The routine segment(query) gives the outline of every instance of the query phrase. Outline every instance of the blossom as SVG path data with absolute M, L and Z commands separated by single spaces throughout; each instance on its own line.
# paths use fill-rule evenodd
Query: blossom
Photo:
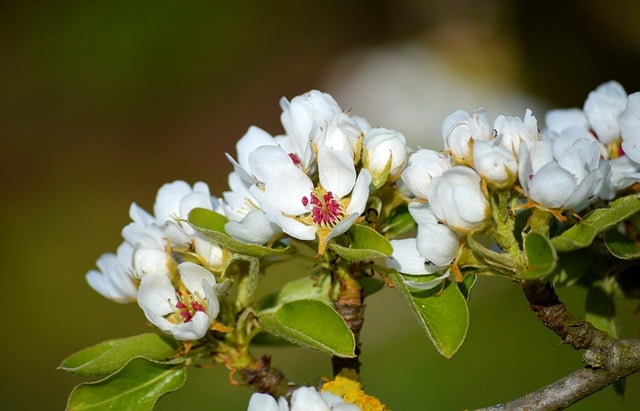
M 427 193 L 429 185 L 434 178 L 441 175 L 444 171 L 453 167 L 449 157 L 439 152 L 428 149 L 420 149 L 410 155 L 408 160 L 408 164 L 402 172 L 401 177 L 402 180 L 412 194 L 417 197 L 423 199 L 427 199 Z
M 599 86 L 594 90 L 590 92 L 584 104 L 584 111 L 591 127 L 600 141 L 605 144 L 611 143 L 620 137 L 620 132 L 619 117 L 626 108 L 627 100 L 627 95 L 623 87 L 618 82 L 610 81 Z
M 462 162 L 469 162 L 471 159 L 473 141 L 478 140 L 485 141 L 490 139 L 492 134 L 492 129 L 490 126 L 484 109 L 480 109 L 473 111 L 470 115 L 467 111 L 460 109 L 446 117 L 443 121 L 441 130 L 444 141 L 444 149 L 450 151 L 452 155 Z
M 599 148 L 596 142 L 588 139 L 571 137 L 565 134 L 558 134 L 548 130 L 543 135 L 543 140 L 534 142 L 529 148 L 521 147 L 520 153 L 519 180 L 525 195 L 540 205 L 550 209 L 571 209 L 579 211 L 585 207 L 596 198 L 607 178 L 610 165 L 605 161 L 601 161 Z
M 393 268 L 404 274 L 415 276 L 422 276 L 432 274 L 439 274 L 438 276 L 427 281 L 404 280 L 410 287 L 423 290 L 435 287 L 447 278 L 449 274 L 448 269 L 455 259 L 458 252 L 459 244 L 458 234 L 445 224 L 441 224 L 431 210 L 428 204 L 416 202 L 410 202 L 409 210 L 417 225 L 417 237 L 391 241 L 393 248 L 392 255 L 387 260 L 387 266 Z
M 323 253 L 330 239 L 347 231 L 364 210 L 368 199 L 371 176 L 365 168 L 357 176 L 353 161 L 347 153 L 324 146 L 319 148 L 318 161 L 319 184 L 315 184 L 299 167 L 295 166 L 281 149 L 273 147 L 262 147 L 254 153 L 255 157 L 252 161 L 252 166 L 263 182 L 263 187 L 253 185 L 252 192 L 269 219 L 278 225 L 286 233 L 295 238 L 303 240 L 312 240 L 317 236 L 319 240 L 319 254 Z
M 396 131 L 383 128 L 374 128 L 367 131 L 364 138 L 364 148 L 363 165 L 371 174 L 376 180 L 383 176 L 387 173 L 391 181 L 396 180 L 400 175 L 407 161 L 408 153 L 406 142 L 406 138 L 400 133 Z
M 516 159 L 519 151 L 519 147 L 522 142 L 527 144 L 538 139 L 537 119 L 532 114 L 531 110 L 527 109 L 525 112 L 524 120 L 516 116 L 509 116 L 499 115 L 494 122 L 494 128 L 496 132 L 496 144 L 506 149 L 512 153 Z
M 86 281 L 92 288 L 105 297 L 113 301 L 120 303 L 132 302 L 136 300 L 137 292 L 137 288 L 129 272 L 130 270 L 133 248 L 129 243 L 124 242 L 119 246 L 116 254 L 110 253 L 103 254 L 97 261 L 97 266 L 99 270 L 91 270 L 86 275 Z
M 319 393 L 315 388 L 303 386 L 296 389 L 292 394 L 290 407 L 286 400 L 282 396 L 276 401 L 270 394 L 256 393 L 252 394 L 247 411 L 360 411 L 361 409 L 357 405 L 347 403 L 340 397 L 327 391 Z
M 264 212 L 260 207 L 257 201 L 249 190 L 250 186 L 243 181 L 238 173 L 232 172 L 227 179 L 231 190 L 223 193 L 225 214 L 229 220 L 225 225 L 225 231 L 230 235 L 235 238 L 248 243 L 264 244 L 276 237 L 281 231 L 279 227 L 267 219 Z
M 315 90 L 311 91 L 295 97 L 289 102 L 284 96 L 280 101 L 280 105 L 282 109 L 281 118 L 281 122 L 290 141 L 291 145 L 291 152 L 295 154 L 303 170 L 308 170 L 314 158 L 314 153 L 311 145 L 311 141 L 315 140 L 321 132 L 325 131 L 332 118 L 342 112 L 340 107 L 333 97 L 326 93 Z
M 455 166 L 436 178 L 434 178 L 428 188 L 428 199 L 433 214 L 440 220 L 456 231 L 463 233 L 467 233 L 483 226 L 490 212 L 488 201 L 483 191 L 480 177 L 477 172 L 467 166 Z
M 513 152 L 506 148 L 501 143 L 502 138 L 499 137 L 492 141 L 476 141 L 473 147 L 473 165 L 478 174 L 483 177 L 488 184 L 499 189 L 510 188 L 517 178 L 518 164 L 515 156 Z
M 144 276 L 141 280 L 138 292 L 138 303 L 148 320 L 164 332 L 172 335 L 179 340 L 196 340 L 204 336 L 219 313 L 219 303 L 213 288 L 216 283 L 215 277 L 211 272 L 196 264 L 189 262 L 184 262 L 176 266 L 175 271 L 167 275 L 155 272 Z

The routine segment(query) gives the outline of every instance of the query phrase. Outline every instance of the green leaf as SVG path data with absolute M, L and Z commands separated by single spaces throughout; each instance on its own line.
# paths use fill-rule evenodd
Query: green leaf
M 598 208 L 588 213 L 581 222 L 576 224 L 552 239 L 552 243 L 557 251 L 565 252 L 587 247 L 592 243 L 598 233 L 609 229 L 639 211 L 640 211 L 640 199 L 636 193 L 613 201 L 608 207 Z
M 580 222 L 565 231 L 559 235 L 550 240 L 557 251 L 565 252 L 579 249 L 587 247 L 593 242 L 598 231 L 596 227 L 592 224 L 584 222 Z
M 70 411 L 111 410 L 152 410 L 156 402 L 162 395 L 180 388 L 186 380 L 186 368 L 183 364 L 179 365 L 166 365 L 148 361 L 144 359 L 139 358 L 131 361 L 120 371 L 102 380 L 95 382 L 80 384 L 72 391 L 66 408 Z
M 599 232 L 606 230 L 629 217 L 640 210 L 640 199 L 638 194 L 634 194 L 618 199 L 609 204 L 609 206 L 605 208 L 598 208 L 586 215 L 583 221 L 594 225 Z
M 555 269 L 557 257 L 555 250 L 547 238 L 535 232 L 531 232 L 524 238 L 524 250 L 527 262 L 527 268 L 518 273 L 519 277 L 526 279 L 543 278 Z
M 126 338 L 109 340 L 84 349 L 70 356 L 63 361 L 59 368 L 80 375 L 108 375 L 120 369 L 133 359 L 141 357 L 156 362 L 164 362 L 176 355 L 178 345 L 176 341 L 153 333 L 148 333 Z
M 264 330 L 276 336 L 301 346 L 322 351 L 334 355 L 344 357 L 353 357 L 355 350 L 355 338 L 342 317 L 330 306 L 317 300 L 296 300 L 284 304 L 275 311 L 264 312 L 258 315 L 260 324 Z
M 617 229 L 613 228 L 608 230 L 604 233 L 604 239 L 605 245 L 611 254 L 620 259 L 627 260 L 640 258 L 640 247 L 638 243 L 621 234 Z
M 209 238 L 221 246 L 235 253 L 257 257 L 263 257 L 283 255 L 292 252 L 291 247 L 276 248 L 272 248 L 256 244 L 245 243 L 235 239 L 226 234 L 224 227 L 228 220 L 223 216 L 213 211 L 202 208 L 195 208 L 189 214 L 188 221 L 197 231 Z
M 416 315 L 421 326 L 440 354 L 447 358 L 451 358 L 461 346 L 465 340 L 469 324 L 469 313 L 466 299 L 458 286 L 454 283 L 448 282 L 442 290 L 438 288 L 419 292 L 411 291 L 403 282 L 400 275 L 393 273 L 391 275 L 397 288 L 401 291 L 407 300 L 412 310 Z
M 354 224 L 348 232 L 351 239 L 350 247 L 346 247 L 333 242 L 328 245 L 334 252 L 349 261 L 361 261 L 390 256 L 393 250 L 391 244 L 384 236 L 373 229 L 367 226 L 359 224 Z

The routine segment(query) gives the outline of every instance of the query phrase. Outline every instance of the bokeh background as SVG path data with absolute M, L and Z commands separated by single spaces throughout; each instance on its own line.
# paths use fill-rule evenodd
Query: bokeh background
M 633 1 L 570 0 L 529 2 L 450 0 L 258 1 L 60 1 L 1 2 L 0 9 L 0 168 L 2 183 L 0 214 L 3 307 L 1 408 L 17 410 L 63 410 L 67 395 L 82 379 L 55 369 L 66 356 L 90 344 L 151 330 L 137 306 L 112 304 L 85 285 L 84 276 L 102 252 L 115 251 L 132 200 L 149 210 L 159 185 L 177 179 L 207 182 L 215 194 L 224 191 L 231 167 L 223 156 L 253 123 L 275 134 L 280 133 L 278 100 L 318 88 L 332 93 L 342 106 L 380 126 L 398 129 L 415 145 L 438 148 L 440 121 L 451 111 L 485 106 L 491 119 L 498 114 L 521 115 L 531 106 L 542 127 L 545 107 L 581 106 L 588 92 L 604 81 L 616 78 L 630 92 L 640 90 L 640 3 Z M 471 298 L 471 325 L 466 343 L 452 361 L 439 358 L 396 291 L 384 290 L 370 299 L 362 337 L 364 386 L 394 410 L 461 410 L 513 399 L 581 367 L 579 355 L 538 324 L 516 286 L 502 281 L 482 278 Z M 250 390 L 229 385 L 226 369 L 191 370 L 186 387 L 159 400 L 157 410 L 245 410 Z M 273 352 L 274 363 L 295 380 L 313 384 L 316 377 L 330 374 L 329 360 L 323 355 L 289 347 Z M 572 408 L 578 410 L 633 410 L 640 404 L 640 376 L 632 376 L 623 400 L 609 388 Z M 626 335 L 637 335 L 640 328 L 634 302 L 620 301 Z M 560 290 L 573 311 L 581 313 L 582 290 Z

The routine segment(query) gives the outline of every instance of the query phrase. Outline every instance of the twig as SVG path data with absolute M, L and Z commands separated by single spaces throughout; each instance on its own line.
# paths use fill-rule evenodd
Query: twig
M 543 324 L 554 332 L 575 349 L 584 349 L 583 360 L 585 367 L 553 383 L 510 402 L 495 405 L 479 410 L 558 410 L 563 409 L 586 397 L 627 376 L 640 371 L 640 339 L 617 339 L 612 337 L 585 321 L 580 321 L 571 315 L 550 285 L 537 280 L 523 282 L 522 287 L 531 308 Z

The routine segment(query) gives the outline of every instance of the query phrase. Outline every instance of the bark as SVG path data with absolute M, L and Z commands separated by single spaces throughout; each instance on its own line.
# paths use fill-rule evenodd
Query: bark
M 479 410 L 558 410 L 563 409 L 625 377 L 640 371 L 640 339 L 616 339 L 585 321 L 581 321 L 569 313 L 551 286 L 538 280 L 523 282 L 522 287 L 531 309 L 545 326 L 553 331 L 566 343 L 579 350 L 584 350 L 583 361 L 586 366 L 555 382 L 515 400 L 481 409 Z

